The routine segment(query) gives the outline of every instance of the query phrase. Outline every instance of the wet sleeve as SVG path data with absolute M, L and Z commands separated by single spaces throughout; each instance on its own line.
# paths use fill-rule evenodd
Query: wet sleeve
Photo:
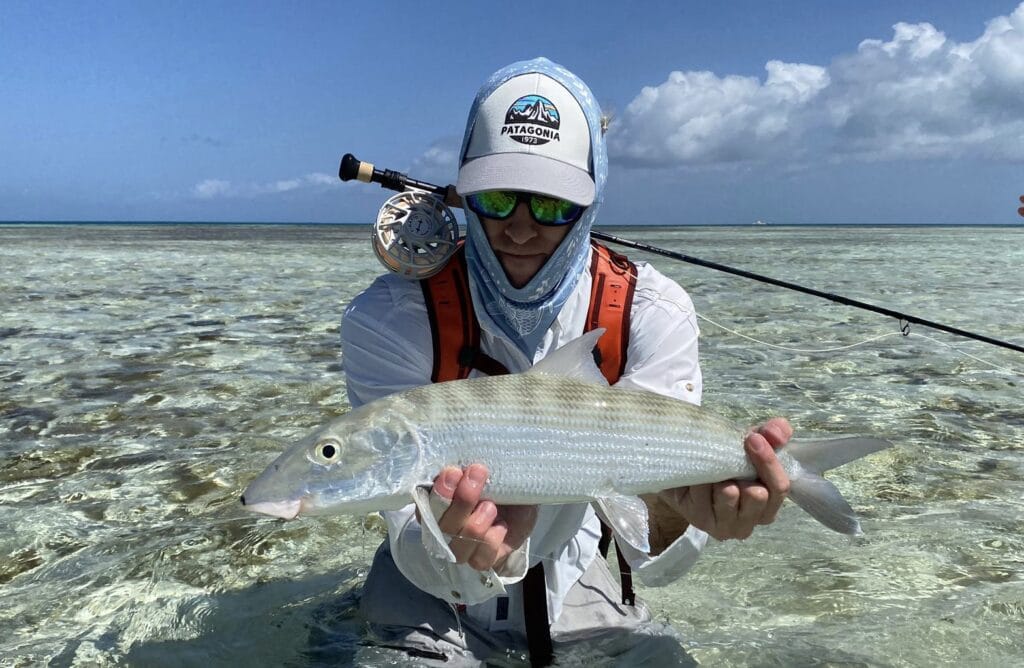
M 616 549 L 621 549 L 624 556 L 634 572 L 645 586 L 658 587 L 668 585 L 684 575 L 695 565 L 707 541 L 709 535 L 691 525 L 688 529 L 655 558 L 626 544 L 616 542 Z
M 673 397 L 699 405 L 702 391 L 702 377 L 698 359 L 698 345 L 699 329 L 692 301 L 682 288 L 647 265 L 641 265 L 631 318 L 627 367 L 617 386 L 649 391 Z M 647 586 L 663 586 L 686 574 L 697 561 L 708 537 L 705 532 L 691 526 L 656 557 L 625 546 L 623 553 L 640 580 Z
M 526 552 L 529 548 L 528 543 L 515 555 L 511 557 L 503 572 L 499 574 L 492 570 L 485 572 L 478 571 L 465 564 L 455 564 L 433 557 L 427 553 L 422 544 L 421 526 L 416 519 L 414 506 L 410 504 L 401 510 L 384 513 L 388 526 L 388 532 L 392 556 L 400 572 L 411 582 L 422 591 L 453 604 L 477 605 L 497 596 L 506 594 L 506 586 L 519 581 L 525 577 L 527 566 Z
M 432 341 L 427 313 L 419 284 L 387 274 L 379 278 L 365 291 L 356 297 L 346 311 L 341 325 L 342 365 L 346 376 L 349 401 L 354 408 L 392 393 L 428 384 L 432 370 Z M 466 565 L 457 565 L 432 556 L 424 548 L 414 506 L 410 504 L 401 510 L 382 513 L 387 523 L 392 556 L 399 570 L 416 586 L 427 593 L 453 603 L 475 604 L 505 592 L 504 586 L 525 577 L 525 559 L 511 560 L 506 573 L 481 573 Z

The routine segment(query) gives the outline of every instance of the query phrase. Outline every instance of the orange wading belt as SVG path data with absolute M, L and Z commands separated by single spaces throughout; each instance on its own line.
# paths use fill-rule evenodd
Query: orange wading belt
M 420 281 L 428 314 L 433 342 L 433 366 L 431 380 L 437 382 L 466 378 L 474 368 L 488 375 L 508 374 L 504 366 L 480 350 L 480 328 L 473 311 L 464 247 L 460 246 L 456 254 L 438 274 Z M 617 382 L 625 369 L 630 323 L 630 314 L 637 278 L 636 266 L 625 257 L 597 243 L 592 243 L 593 251 L 590 269 L 592 286 L 584 330 L 589 331 L 599 327 L 607 329 L 595 348 L 595 361 L 610 384 Z M 542 562 L 528 570 L 523 582 L 525 623 L 532 666 L 551 665 L 553 652 L 547 608 L 547 594 Z M 635 605 L 630 566 L 617 549 L 622 589 L 622 603 Z M 600 554 L 606 558 L 612 536 L 610 528 L 602 523 L 602 537 L 599 543 Z

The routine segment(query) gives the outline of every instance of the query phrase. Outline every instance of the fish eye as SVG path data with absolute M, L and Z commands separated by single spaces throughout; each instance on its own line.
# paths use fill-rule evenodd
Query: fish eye
M 316 454 L 325 462 L 331 462 L 338 457 L 341 450 L 341 447 L 339 442 L 333 439 L 323 439 L 316 444 L 315 449 Z

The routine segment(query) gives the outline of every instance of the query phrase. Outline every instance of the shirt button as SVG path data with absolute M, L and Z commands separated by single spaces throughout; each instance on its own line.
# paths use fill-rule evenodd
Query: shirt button
M 694 391 L 694 384 L 692 383 L 686 383 L 685 387 L 687 391 L 692 392 Z

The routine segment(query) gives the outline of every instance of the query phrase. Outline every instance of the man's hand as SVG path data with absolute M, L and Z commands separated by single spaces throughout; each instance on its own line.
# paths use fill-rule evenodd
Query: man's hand
M 452 503 L 437 521 L 443 533 L 454 537 L 449 544 L 458 563 L 466 563 L 476 570 L 485 571 L 493 568 L 499 570 L 509 555 L 524 543 L 535 525 L 538 512 L 537 506 L 499 506 L 488 500 L 480 500 L 481 493 L 489 474 L 488 469 L 481 464 L 473 464 L 464 470 L 454 467 L 447 467 L 435 478 L 433 491 Z
M 747 436 L 744 445 L 748 456 L 757 471 L 758 479 L 751 481 L 727 481 L 666 490 L 659 496 L 693 525 L 719 540 L 744 539 L 750 536 L 757 525 L 767 525 L 774 521 L 778 511 L 789 492 L 790 481 L 777 458 L 774 449 L 780 448 L 791 438 L 793 430 L 788 421 L 782 418 L 772 418 Z

